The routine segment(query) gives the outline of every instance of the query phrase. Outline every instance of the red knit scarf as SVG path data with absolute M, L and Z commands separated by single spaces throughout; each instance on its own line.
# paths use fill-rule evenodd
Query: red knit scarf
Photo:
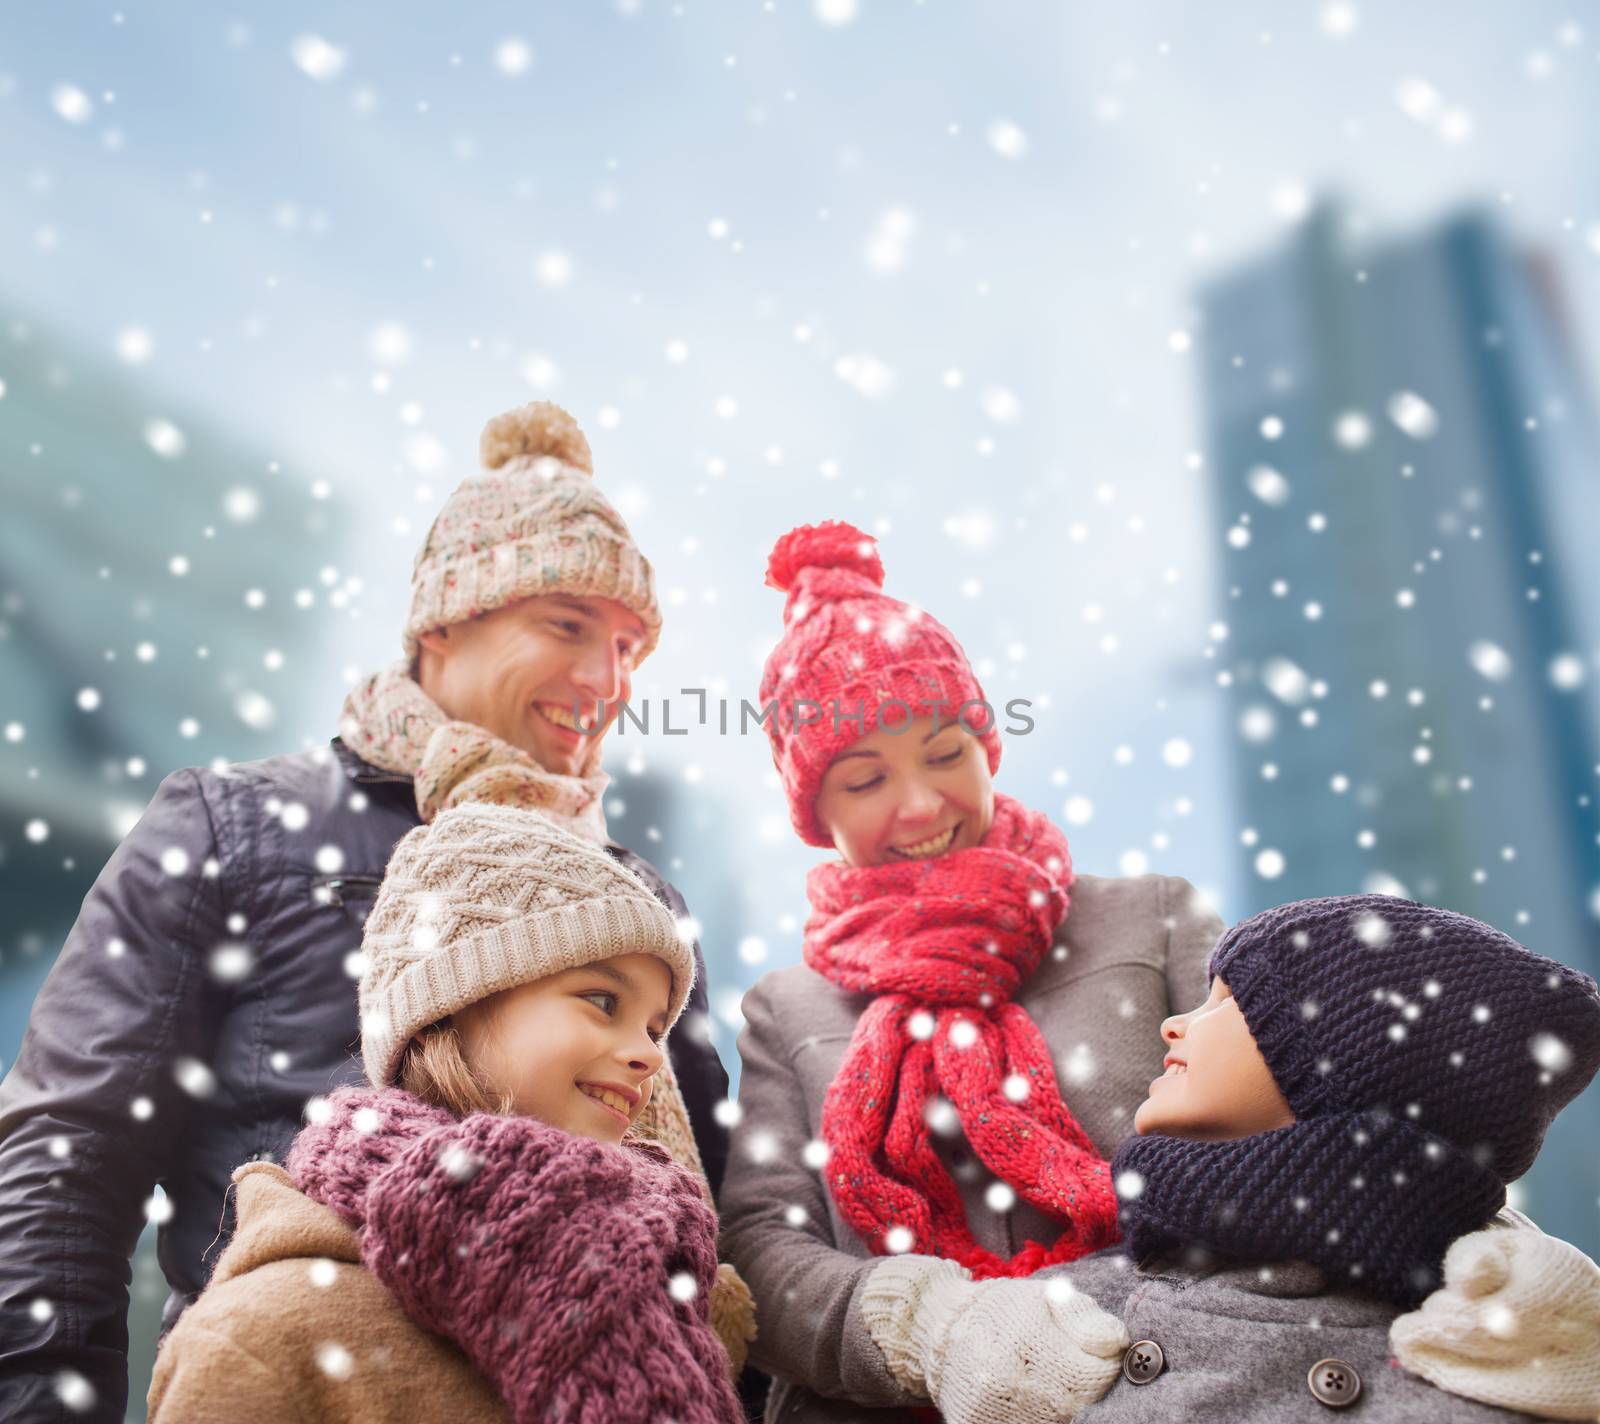
M 804 959 L 810 967 L 847 991 L 873 993 L 823 1105 L 822 1137 L 830 1152 L 826 1181 L 842 1216 L 877 1255 L 906 1250 L 956 1260 L 979 1278 L 1027 1276 L 1045 1266 L 1075 1259 L 1117 1241 L 1117 1207 L 1108 1166 L 1062 1100 L 1048 1046 L 1032 1018 L 1012 997 L 1038 966 L 1068 908 L 1072 871 L 1066 838 L 1045 817 L 997 794 L 993 822 L 979 846 L 927 860 L 856 868 L 830 861 L 811 870 Z M 1023 1199 L 1067 1225 L 1053 1246 L 1030 1241 L 1008 1261 L 980 1246 L 969 1228 L 959 1190 L 934 1151 L 924 1109 L 938 1093 L 952 1104 L 976 1155 Z

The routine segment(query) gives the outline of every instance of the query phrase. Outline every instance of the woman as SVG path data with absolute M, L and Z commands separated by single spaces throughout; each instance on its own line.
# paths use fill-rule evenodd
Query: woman
M 776 1377 L 767 1418 L 800 1421 L 859 1418 L 861 1405 L 903 1410 L 936 1399 L 950 1418 L 958 1379 L 983 1363 L 948 1341 L 942 1391 L 908 1389 L 869 1332 L 861 1306 L 884 1255 L 955 1258 L 1014 1290 L 982 1292 L 995 1303 L 1008 1299 L 1006 1337 L 1022 1353 L 1061 1307 L 1025 1279 L 1039 1265 L 1073 1258 L 1116 1240 L 1116 1207 L 1105 1165 L 1161 1062 L 1154 1028 L 1173 1010 L 1205 996 L 1206 957 L 1224 925 L 1181 877 L 1074 877 L 1065 839 L 1047 820 L 994 790 L 1001 745 L 992 714 L 971 706 L 983 693 L 957 641 L 934 619 L 882 594 L 882 567 L 872 542 L 848 524 L 796 529 L 774 549 L 768 582 L 787 594 L 784 636 L 767 661 L 760 699 L 821 704 L 821 718 L 769 719 L 773 751 L 800 837 L 843 857 L 812 869 L 804 964 L 770 974 L 745 997 L 740 1110 L 722 1206 L 723 1250 L 755 1293 L 762 1326 L 751 1359 Z M 1073 1357 L 1072 1371 L 1099 1379 L 1120 1363 L 1120 1330 L 1113 1326 L 1100 1357 Z

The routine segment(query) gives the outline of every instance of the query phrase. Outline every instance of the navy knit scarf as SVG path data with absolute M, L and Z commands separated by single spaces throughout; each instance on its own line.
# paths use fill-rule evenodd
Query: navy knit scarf
M 1330 1114 L 1238 1140 L 1199 1141 L 1160 1136 L 1130 1137 L 1113 1156 L 1112 1173 L 1121 1201 L 1120 1222 L 1127 1247 L 1135 1259 L 1193 1245 L 1242 1261 L 1308 1261 L 1324 1270 L 1332 1285 L 1360 1288 L 1409 1310 L 1440 1284 L 1444 1252 L 1458 1236 L 1485 1226 L 1506 1201 L 1503 1181 L 1460 1147 L 1394 1117 L 1366 1112 Z

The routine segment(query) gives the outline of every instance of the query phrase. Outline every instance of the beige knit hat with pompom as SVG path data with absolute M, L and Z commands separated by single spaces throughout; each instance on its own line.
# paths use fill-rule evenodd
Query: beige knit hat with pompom
M 590 445 L 572 415 L 550 402 L 534 402 L 497 416 L 485 426 L 479 446 L 484 470 L 467 478 L 448 498 L 417 554 L 413 569 L 411 606 L 403 631 L 406 656 L 416 656 L 418 634 L 470 619 L 528 597 L 556 593 L 615 599 L 633 611 L 645 625 L 645 638 L 634 659 L 636 666 L 657 644 L 661 624 L 652 571 L 619 514 L 594 484 Z

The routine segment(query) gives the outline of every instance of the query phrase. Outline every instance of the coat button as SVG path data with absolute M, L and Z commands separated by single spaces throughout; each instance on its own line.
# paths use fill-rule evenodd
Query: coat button
M 1130 1383 L 1137 1385 L 1147 1384 L 1156 1378 L 1164 1368 L 1164 1353 L 1156 1342 L 1147 1339 L 1135 1342 L 1125 1352 L 1122 1363 L 1122 1373 Z
M 1308 1374 L 1308 1385 L 1312 1394 L 1320 1403 L 1333 1408 L 1342 1408 L 1353 1404 L 1360 1395 L 1362 1384 L 1358 1371 L 1346 1361 L 1336 1358 L 1324 1358 L 1313 1365 Z

